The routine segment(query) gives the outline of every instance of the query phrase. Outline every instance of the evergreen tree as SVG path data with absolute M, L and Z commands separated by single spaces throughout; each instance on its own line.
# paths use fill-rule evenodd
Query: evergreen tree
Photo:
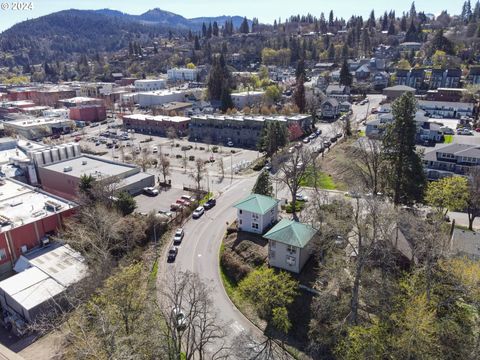
M 346 86 L 351 86 L 353 82 L 353 77 L 349 70 L 348 64 L 346 59 L 344 59 L 340 72 L 340 84 Z
M 415 149 L 417 127 L 414 118 L 416 111 L 416 102 L 412 93 L 407 92 L 394 102 L 392 106 L 392 112 L 394 119 L 393 123 L 388 126 L 383 140 L 384 156 L 390 165 L 387 170 L 387 175 L 386 180 L 394 202 L 396 205 L 401 204 L 409 205 L 422 200 L 426 182 L 422 162 Z
M 305 78 L 303 74 L 297 79 L 294 95 L 294 101 L 299 110 L 300 114 L 305 112 L 306 105 L 305 92 L 305 88 L 304 84 L 305 82 Z
M 306 75 L 305 70 L 305 65 L 304 58 L 302 58 L 297 62 L 296 75 L 295 73 L 297 80 L 302 74 L 305 78 Z
M 231 91 L 227 84 L 226 85 L 225 81 L 222 87 L 220 101 L 221 99 L 221 103 L 220 108 L 225 113 L 228 109 L 232 109 L 234 107 L 233 102 L 231 95 Z
M 244 34 L 248 34 L 249 32 L 249 26 L 248 21 L 246 17 L 244 17 L 244 18 L 241 25 L 240 24 L 239 32 Z
M 194 43 L 194 50 L 201 50 L 201 48 L 198 36 L 196 35 L 195 34 Z
M 207 39 L 210 39 L 212 36 L 213 31 L 212 26 L 212 25 L 210 22 L 207 29 L 207 31 L 206 35 Z
M 329 61 L 335 61 L 335 50 L 333 42 L 332 44 L 331 42 L 327 52 L 328 55 L 327 56 Z
M 207 35 L 207 28 L 205 23 L 202 23 L 202 36 L 204 39 Z
M 216 21 L 213 22 L 212 32 L 213 36 L 218 37 L 219 35 L 219 30 L 218 25 Z
M 258 177 L 256 182 L 252 190 L 252 193 L 260 195 L 270 196 L 270 198 L 273 194 L 273 188 L 271 180 L 269 175 L 267 171 L 262 171 Z
M 400 23 L 400 30 L 404 32 L 407 31 L 407 20 L 405 16 L 402 16 Z
M 388 35 L 395 35 L 395 27 L 394 20 L 391 20 L 388 28 Z

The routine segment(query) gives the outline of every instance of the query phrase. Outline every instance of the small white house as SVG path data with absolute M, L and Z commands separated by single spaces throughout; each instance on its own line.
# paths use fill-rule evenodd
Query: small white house
M 233 205 L 237 210 L 237 221 L 239 230 L 254 233 L 263 234 L 266 229 L 278 221 L 278 200 L 272 198 L 267 196 L 256 194 L 251 194 L 246 198 Z
M 311 241 L 318 232 L 309 225 L 286 219 L 283 219 L 265 234 L 264 238 L 269 240 L 269 265 L 296 273 L 300 273 L 303 267 L 313 252 L 313 242 Z

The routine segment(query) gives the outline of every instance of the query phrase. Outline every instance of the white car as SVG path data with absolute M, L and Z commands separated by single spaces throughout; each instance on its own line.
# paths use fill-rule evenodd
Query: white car
M 201 207 L 197 207 L 194 211 L 192 215 L 193 218 L 196 219 L 200 218 L 203 214 L 204 214 L 205 210 L 203 206 L 199 206 Z
M 228 141 L 227 146 L 232 147 L 234 146 L 234 143 L 232 141 Z
M 143 189 L 143 192 L 148 195 L 153 196 L 157 196 L 159 193 L 158 189 L 157 189 L 153 187 L 147 187 Z
M 302 194 L 296 194 L 296 200 L 299 201 L 307 202 L 308 201 L 308 197 Z
M 152 153 L 155 153 L 153 154 L 158 153 L 158 149 L 156 146 L 152 148 Z
M 173 244 L 175 245 L 179 245 L 182 241 L 184 236 L 184 230 L 182 228 L 178 228 L 175 233 L 173 240 Z

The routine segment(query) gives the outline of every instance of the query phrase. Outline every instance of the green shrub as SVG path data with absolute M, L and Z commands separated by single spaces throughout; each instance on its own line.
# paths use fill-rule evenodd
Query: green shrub
M 212 152 L 217 153 L 219 149 L 219 147 L 217 146 L 213 146 L 212 148 Z

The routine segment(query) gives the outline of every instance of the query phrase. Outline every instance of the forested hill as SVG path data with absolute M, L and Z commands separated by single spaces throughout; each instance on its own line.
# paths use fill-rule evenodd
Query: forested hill
M 164 31 L 164 27 L 158 26 L 146 25 L 131 21 L 120 17 L 110 16 L 93 11 L 83 10 L 67 10 L 19 23 L 0 34 L 0 50 L 15 56 L 15 64 L 32 63 L 37 63 L 47 60 L 55 59 L 60 60 L 77 53 L 108 51 L 115 51 L 128 46 L 130 40 L 142 35 L 151 35 Z

